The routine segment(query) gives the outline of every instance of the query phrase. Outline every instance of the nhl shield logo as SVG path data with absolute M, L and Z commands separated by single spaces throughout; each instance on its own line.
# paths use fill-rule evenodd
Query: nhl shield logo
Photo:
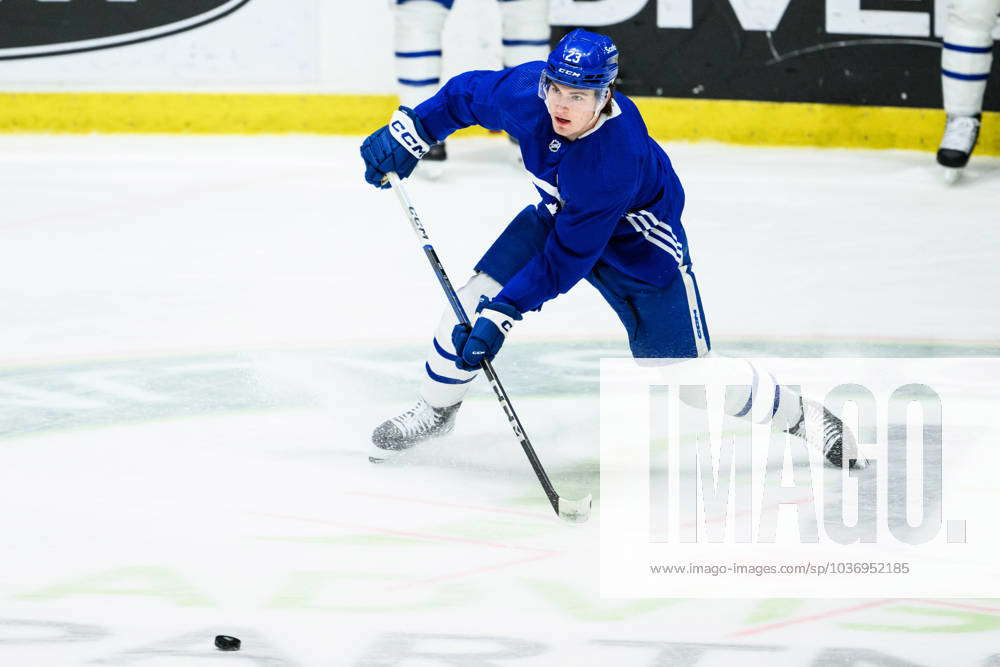
M 549 145 L 548 147 L 551 152 L 556 152 L 561 148 L 561 144 L 562 143 L 557 140 L 553 140 Z

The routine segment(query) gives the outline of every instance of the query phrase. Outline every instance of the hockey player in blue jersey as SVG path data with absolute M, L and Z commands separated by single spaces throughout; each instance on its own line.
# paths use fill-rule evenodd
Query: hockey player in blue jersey
M 518 321 L 584 279 L 598 290 L 623 323 L 635 358 L 697 358 L 707 355 L 712 347 L 682 219 L 684 191 L 666 153 L 649 135 L 635 104 L 613 88 L 618 71 L 618 50 L 609 37 L 578 29 L 565 36 L 545 62 L 532 62 L 502 71 L 469 71 L 453 78 L 436 94 L 413 109 L 399 107 L 388 124 L 368 137 L 361 148 L 369 184 L 386 188 L 385 175 L 392 170 L 405 179 L 432 144 L 471 124 L 505 131 L 518 140 L 523 159 L 542 201 L 519 212 L 475 266 L 475 275 L 457 292 L 466 310 L 477 314 L 470 330 L 460 326 L 450 309 L 442 317 L 430 347 L 417 405 L 377 426 L 373 434 L 373 461 L 452 430 L 463 399 L 483 359 L 493 360 Z M 726 408 L 736 417 L 759 413 L 751 405 L 761 398 L 774 425 L 804 436 L 807 417 L 829 424 L 823 450 L 830 461 L 840 465 L 845 433 L 840 420 L 813 402 L 805 403 L 795 394 L 754 372 L 753 391 Z

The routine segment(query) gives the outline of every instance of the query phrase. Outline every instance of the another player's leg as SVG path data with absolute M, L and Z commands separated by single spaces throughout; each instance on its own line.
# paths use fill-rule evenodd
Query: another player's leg
M 442 34 L 446 17 L 454 0 L 395 0 L 395 66 L 401 105 L 413 108 L 435 93 L 440 83 L 442 55 Z M 432 146 L 418 167 L 418 172 L 434 178 L 440 176 L 446 155 L 445 144 L 441 142 Z
M 548 0 L 501 0 L 499 4 L 501 13 L 502 29 L 503 63 L 504 67 L 512 67 L 528 62 L 546 60 L 549 52 L 550 30 L 548 19 Z
M 946 178 L 952 182 L 966 165 L 978 139 L 983 99 L 992 62 L 992 32 L 1000 6 L 1000 0 L 955 0 L 948 13 L 941 59 L 942 91 L 946 120 L 944 132 L 937 155 L 937 162 L 946 169 Z
M 499 4 L 502 24 L 501 33 L 503 67 L 513 67 L 530 61 L 546 61 L 549 52 L 551 31 L 548 15 L 549 5 L 548 0 L 500 0 Z M 519 148 L 514 151 L 516 160 L 521 161 Z M 517 140 L 508 135 L 510 142 L 517 148 Z
M 452 432 L 461 403 L 478 373 L 461 370 L 455 364 L 456 357 L 450 334 L 458 321 L 449 307 L 438 324 L 423 370 L 423 378 L 416 404 L 400 414 L 385 421 L 376 428 L 372 437 L 373 448 L 369 457 L 374 463 L 429 439 Z M 549 228 L 534 206 L 528 206 L 517 215 L 475 266 L 476 274 L 457 292 L 465 310 L 471 318 L 482 295 L 493 299 L 501 290 L 502 286 L 532 257 L 543 248 Z

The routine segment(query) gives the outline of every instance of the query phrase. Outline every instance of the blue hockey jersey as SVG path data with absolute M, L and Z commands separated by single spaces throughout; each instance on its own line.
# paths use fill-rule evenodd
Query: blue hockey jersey
M 544 101 L 537 94 L 543 62 L 532 62 L 501 71 L 470 71 L 455 77 L 414 110 L 434 140 L 441 141 L 457 129 L 473 125 L 506 132 L 518 140 L 525 166 L 541 196 L 537 212 L 552 226 L 543 251 L 526 264 L 503 288 L 497 299 L 525 312 L 570 289 L 600 260 L 635 278 L 655 286 L 668 285 L 682 264 L 691 263 L 681 220 L 685 194 L 665 152 L 652 140 L 634 103 L 620 93 L 614 92 L 611 117 L 602 114 L 595 128 L 571 142 L 555 133 Z

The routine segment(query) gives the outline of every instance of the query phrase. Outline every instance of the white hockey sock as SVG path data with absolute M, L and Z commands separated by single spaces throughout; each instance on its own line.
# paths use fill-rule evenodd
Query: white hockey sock
M 440 321 L 424 366 L 424 379 L 419 393 L 429 405 L 439 408 L 450 406 L 463 400 L 478 372 L 463 371 L 455 365 L 456 352 L 451 339 L 452 330 L 457 323 L 457 319 L 449 306 Z M 503 287 L 499 283 L 484 273 L 477 273 L 461 288 L 457 290 L 459 298 L 469 317 L 474 320 L 474 312 L 481 296 L 495 297 Z
M 941 63 L 944 109 L 948 114 L 970 116 L 980 113 L 988 76 L 991 68 L 993 39 L 991 34 L 1000 5 L 1000 0 L 958 0 L 949 11 L 944 33 Z
M 758 424 L 771 423 L 773 431 L 782 431 L 796 424 L 801 417 L 800 394 L 798 387 L 778 384 L 773 374 L 759 367 L 752 362 L 746 361 L 751 377 L 750 383 L 727 393 L 725 409 L 727 415 L 748 419 Z
M 725 396 L 724 410 L 727 415 L 752 421 L 759 424 L 770 423 L 773 431 L 780 432 L 796 424 L 801 416 L 800 398 L 801 394 L 798 387 L 778 384 L 773 374 L 746 359 L 730 359 L 712 354 L 712 363 L 717 369 L 722 363 L 727 366 L 727 377 L 742 377 L 746 379 L 735 384 L 728 384 Z M 682 392 L 680 399 L 689 405 L 701 409 L 706 409 L 704 392 L 697 392 L 686 394 Z M 684 363 L 700 363 L 696 359 Z
M 536 60 L 546 60 L 549 50 L 550 28 L 548 18 L 548 0 L 504 0 L 499 3 L 502 20 L 503 66 L 510 67 Z
M 410 0 L 395 7 L 395 68 L 401 105 L 412 108 L 435 93 L 440 83 L 442 56 L 442 31 L 448 11 L 444 6 L 431 0 Z

